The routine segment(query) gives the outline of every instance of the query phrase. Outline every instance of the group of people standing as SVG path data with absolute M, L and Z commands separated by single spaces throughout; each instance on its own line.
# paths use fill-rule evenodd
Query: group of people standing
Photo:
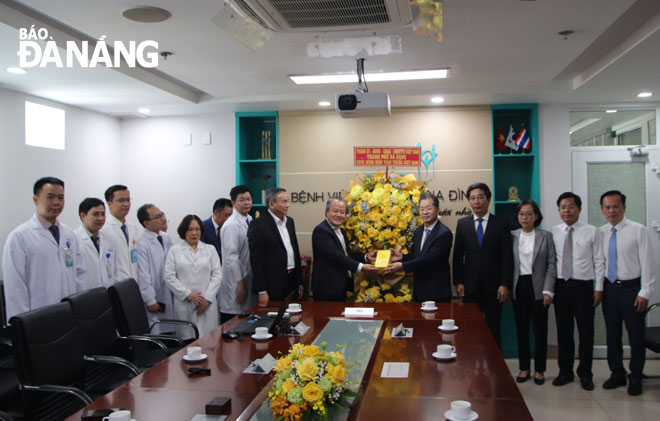
M 517 204 L 518 229 L 511 232 L 506 218 L 488 213 L 492 193 L 485 183 L 474 183 L 466 191 L 473 214 L 458 220 L 455 234 L 439 220 L 439 198 L 427 192 L 419 197 L 419 211 L 423 223 L 414 233 L 412 246 L 406 256 L 393 249 L 392 261 L 384 272 L 414 272 L 413 301 L 450 302 L 452 295 L 449 259 L 453 242 L 453 282 L 460 299 L 478 304 L 497 343 L 500 344 L 501 306 L 512 298 L 516 322 L 520 371 L 517 382 L 530 380 L 530 323 L 535 335 L 534 382 L 543 384 L 546 367 L 548 307 L 555 304 L 559 352 L 559 376 L 552 381 L 557 387 L 573 381 L 574 348 L 573 331 L 576 322 L 580 338 L 577 374 L 584 389 L 593 390 L 592 371 L 595 308 L 602 302 L 607 334 L 607 358 L 612 375 L 602 386 L 607 389 L 628 385 L 628 394 L 640 395 L 644 363 L 644 316 L 655 280 L 651 264 L 652 255 L 647 228 L 625 218 L 625 195 L 617 190 L 603 193 L 600 200 L 601 210 L 608 223 L 599 228 L 580 222 L 581 198 L 568 191 L 556 199 L 561 223 L 549 231 L 537 229 L 543 218 L 536 202 L 527 199 Z M 172 317 L 195 322 L 203 335 L 256 303 L 265 307 L 270 300 L 282 300 L 293 290 L 302 298 L 303 289 L 301 260 L 293 218 L 288 217 L 289 199 L 285 188 L 270 188 L 266 193 L 267 211 L 254 220 L 250 214 L 253 199 L 249 188 L 241 184 L 230 189 L 230 199 L 216 199 L 211 217 L 203 221 L 196 215 L 186 215 L 176 230 L 182 241 L 175 245 L 167 233 L 167 216 L 155 204 L 143 204 L 136 213 L 142 228 L 125 221 L 131 207 L 130 191 L 123 185 L 113 185 L 104 192 L 109 215 L 102 200 L 88 197 L 79 204 L 80 226 L 75 232 L 57 219 L 64 207 L 64 182 L 51 176 L 37 180 L 32 191 L 36 214 L 9 234 L 3 253 L 3 271 L 8 316 L 60 301 L 64 297 L 87 288 L 106 287 L 121 279 L 136 278 L 151 321 Z M 313 257 L 312 288 L 315 301 L 344 301 L 352 286 L 355 272 L 376 273 L 375 253 L 351 253 L 345 228 L 347 205 L 341 198 L 330 198 L 326 204 L 325 219 L 315 227 L 312 236 Z M 623 369 L 622 325 L 625 321 L 631 348 L 630 375 Z

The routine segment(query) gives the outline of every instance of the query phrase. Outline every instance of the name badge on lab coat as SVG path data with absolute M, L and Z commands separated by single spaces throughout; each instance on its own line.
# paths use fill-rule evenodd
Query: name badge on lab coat
M 64 248 L 65 258 L 65 263 L 66 267 L 72 267 L 73 265 L 73 257 L 71 247 L 71 241 L 67 239 L 66 243 L 66 247 Z

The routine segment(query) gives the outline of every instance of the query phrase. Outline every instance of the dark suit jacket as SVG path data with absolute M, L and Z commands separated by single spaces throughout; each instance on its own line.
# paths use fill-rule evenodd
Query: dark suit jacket
M 364 255 L 359 253 L 346 255 L 338 238 L 328 221 L 324 220 L 314 228 L 312 236 L 313 258 L 312 287 L 313 293 L 345 298 L 346 291 L 353 291 L 353 280 L 348 275 L 348 271 L 356 273 L 359 263 L 363 262 Z M 342 227 L 341 232 L 348 249 L 349 241 L 346 232 Z
M 506 218 L 490 214 L 481 247 L 478 244 L 473 215 L 462 218 L 457 223 L 453 260 L 454 284 L 464 284 L 465 294 L 487 296 L 496 295 L 499 286 L 507 286 L 511 291 L 512 285 L 513 259 L 511 235 Z
M 426 240 L 422 250 L 421 245 L 425 226 L 418 227 L 413 236 L 413 245 L 409 254 L 403 256 L 403 269 L 407 272 L 414 272 L 413 295 L 413 301 L 421 302 L 429 300 L 438 301 L 445 301 L 451 299 L 451 288 L 449 258 L 453 239 L 453 235 L 447 226 L 438 221 Z
M 204 233 L 201 239 L 201 241 L 207 244 L 214 246 L 219 256 L 221 263 L 222 261 L 221 246 L 211 217 L 203 221 Z
M 296 236 L 294 222 L 291 217 L 287 217 L 286 227 L 290 238 L 294 254 L 295 267 L 293 277 L 289 276 L 287 272 L 287 255 L 286 250 L 272 215 L 267 210 L 258 218 L 252 221 L 248 229 L 248 241 L 250 252 L 250 259 L 252 271 L 252 277 L 253 292 L 267 291 L 270 300 L 282 300 L 293 290 L 302 284 L 302 274 L 299 248 Z

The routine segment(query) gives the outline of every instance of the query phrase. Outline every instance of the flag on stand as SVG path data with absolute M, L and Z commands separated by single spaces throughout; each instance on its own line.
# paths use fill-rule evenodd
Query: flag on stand
M 506 149 L 506 143 L 505 145 L 506 138 L 503 134 L 501 127 L 498 126 L 497 131 L 495 137 L 495 146 L 498 150 L 503 151 L 507 150 Z
M 531 146 L 531 140 L 529 135 L 524 126 L 523 124 L 520 131 L 517 136 L 515 140 L 516 145 L 523 148 L 525 150 L 529 150 Z
M 510 129 L 508 134 L 506 138 L 505 145 L 513 150 L 517 151 L 519 148 L 514 139 L 515 133 L 515 132 L 512 126 L 510 124 Z

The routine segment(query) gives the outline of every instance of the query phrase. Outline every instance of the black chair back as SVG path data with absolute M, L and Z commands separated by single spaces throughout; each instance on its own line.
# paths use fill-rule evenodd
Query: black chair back
M 134 279 L 129 278 L 124 280 L 117 282 L 108 288 L 114 310 L 116 316 L 117 328 L 121 336 L 140 335 L 150 334 L 150 328 L 145 307 L 140 293 L 138 285 Z
M 5 297 L 4 284 L 3 280 L 0 280 L 0 331 L 4 331 L 7 327 L 6 304 Z
M 61 300 L 70 304 L 85 342 L 85 355 L 119 355 L 119 346 L 117 337 L 116 320 L 109 293 L 104 287 L 99 287 L 76 293 Z

